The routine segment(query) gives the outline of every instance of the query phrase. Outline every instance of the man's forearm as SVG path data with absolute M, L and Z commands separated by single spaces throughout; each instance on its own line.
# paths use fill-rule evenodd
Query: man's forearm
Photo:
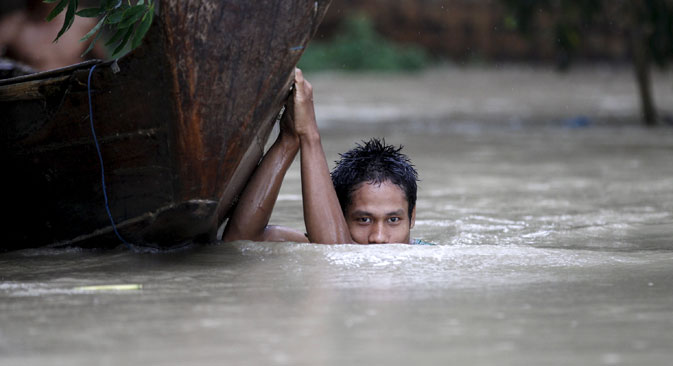
M 330 177 L 329 171 L 319 135 L 316 131 L 309 136 L 300 136 L 301 154 L 301 172 L 304 218 L 308 235 L 309 242 L 331 244 L 352 242 L 339 202 Z
M 297 154 L 299 147 L 299 142 L 296 136 L 285 135 L 282 133 L 264 157 L 246 186 L 233 213 L 230 218 L 223 236 L 223 241 L 244 240 L 264 240 L 264 232 L 267 226 L 285 174 Z

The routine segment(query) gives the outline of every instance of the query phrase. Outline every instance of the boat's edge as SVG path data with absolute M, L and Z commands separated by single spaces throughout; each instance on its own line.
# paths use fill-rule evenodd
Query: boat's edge
M 217 194 L 193 195 L 185 194 L 175 182 L 180 180 L 176 165 L 181 164 L 175 157 L 169 158 L 174 166 L 166 165 L 171 171 L 173 186 L 171 199 L 158 208 L 154 207 L 132 216 L 114 215 L 119 218 L 118 226 L 122 236 L 133 244 L 147 245 L 157 241 L 160 246 L 169 248 L 196 241 L 212 241 L 217 239 L 217 230 L 235 204 L 236 199 L 263 154 L 266 141 L 272 130 L 274 118 L 282 106 L 287 95 L 283 90 L 288 90 L 292 80 L 293 66 L 285 62 L 281 76 L 275 75 L 272 90 L 278 90 L 265 105 L 265 111 L 253 118 L 258 121 L 250 126 L 252 142 L 244 147 L 236 161 L 229 160 L 235 167 L 233 171 L 228 170 L 227 185 L 211 191 Z M 93 65 L 102 65 L 93 73 L 92 84 L 94 100 L 114 93 L 106 89 L 101 81 L 112 80 L 113 84 L 120 84 L 130 76 L 120 76 L 139 63 L 150 64 L 155 61 L 162 63 L 168 62 L 155 57 L 154 61 L 141 60 L 149 54 L 156 54 L 157 48 L 152 49 L 142 46 L 117 61 L 123 72 L 111 78 L 113 71 L 110 66 L 118 60 L 110 61 L 93 60 L 50 71 L 0 80 L 0 88 L 40 80 L 54 79 L 68 75 L 74 76 L 66 79 L 81 95 L 87 91 L 84 77 Z M 30 243 L 12 248 L 17 249 L 46 245 L 60 247 L 64 246 L 101 247 L 117 246 L 120 242 L 109 224 L 74 236 L 46 243 Z M 301 36 L 305 45 L 312 38 L 322 17 L 329 1 L 322 1 L 320 14 L 316 5 L 311 21 L 311 28 Z M 166 126 L 159 136 L 169 148 L 170 154 L 176 154 L 169 146 L 176 145 L 174 127 Z M 287 59 L 296 65 L 303 49 Z M 170 77 L 165 70 L 156 72 L 155 78 Z M 164 94 L 176 97 L 176 91 L 165 87 Z M 161 113 L 175 114 L 174 106 L 166 109 Z M 79 112 L 73 118 L 80 119 L 89 114 Z M 105 127 L 105 118 L 99 118 L 98 123 Z M 142 76 L 145 82 L 153 80 L 152 77 Z M 179 225 L 171 226 L 177 220 L 182 221 Z M 82 112 L 85 106 L 79 101 Z M 70 92 L 73 88 L 63 87 Z M 171 85 L 171 81 L 167 81 L 165 85 Z M 101 182 L 92 182 L 97 186 Z M 101 200 L 100 209 L 104 207 Z M 166 46 L 160 44 L 159 49 Z M 267 116 L 260 119 L 259 115 Z M 87 160 L 90 154 L 87 150 Z
M 105 64 L 111 64 L 115 62 L 115 60 L 109 61 L 98 59 L 90 60 L 60 68 L 23 75 L 5 79 L 0 79 L 0 87 L 10 85 L 22 83 L 24 82 L 51 78 L 68 74 L 72 74 L 76 70 L 89 68 L 94 65 Z

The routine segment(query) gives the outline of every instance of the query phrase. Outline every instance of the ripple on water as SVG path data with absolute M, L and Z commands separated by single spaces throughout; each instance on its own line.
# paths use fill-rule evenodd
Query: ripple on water
M 320 277 L 329 280 L 329 286 L 346 287 L 390 288 L 396 286 L 415 289 L 488 287 L 505 284 L 509 286 L 550 281 L 572 281 L 581 277 L 587 270 L 612 268 L 616 265 L 641 265 L 650 261 L 673 261 L 673 253 L 645 253 L 637 254 L 554 248 L 541 248 L 518 245 L 454 245 L 414 246 L 401 244 L 379 245 L 348 245 L 330 246 L 310 244 L 275 244 L 242 242 L 234 245 L 243 253 L 262 259 L 270 260 L 277 259 L 285 263 L 301 264 L 307 273 L 306 265 L 319 267 Z

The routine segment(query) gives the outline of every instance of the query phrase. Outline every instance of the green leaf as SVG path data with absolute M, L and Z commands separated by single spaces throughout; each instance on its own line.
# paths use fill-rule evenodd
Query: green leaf
M 125 46 L 134 30 L 134 28 L 132 27 L 128 27 L 123 39 L 114 51 L 111 57 L 114 58 L 120 54 L 124 49 L 124 45 Z
M 95 44 L 98 40 L 102 34 L 104 32 L 98 32 L 98 33 L 91 43 L 89 45 L 86 50 L 82 53 L 80 57 L 83 57 L 92 50 Z
M 140 45 L 143 38 L 149 29 L 152 23 L 153 17 L 153 5 L 149 10 L 143 17 L 141 22 L 136 31 L 130 48 L 134 49 Z
M 46 21 L 50 21 L 63 11 L 63 10 L 68 4 L 69 0 L 61 0 L 49 14 L 46 18 Z M 53 0 L 54 2 L 58 0 Z
M 48 3 L 46 4 L 57 2 L 55 1 L 60 1 L 58 0 L 43 0 L 43 3 Z
M 88 39 L 92 36 L 100 29 L 104 22 L 106 18 L 105 15 L 104 17 L 100 19 L 100 20 L 85 36 L 80 39 L 80 42 L 84 41 Z
M 69 0 L 68 7 L 66 11 L 66 15 L 63 26 L 57 35 L 56 40 L 55 38 L 54 42 L 58 40 L 64 33 L 66 31 L 71 27 L 74 21 L 75 13 L 75 11 L 77 7 L 77 0 Z
M 147 9 L 145 5 L 136 5 L 124 11 L 123 19 L 120 23 L 118 27 L 123 28 L 129 27 L 137 22 L 142 17 L 144 13 Z
M 129 8 L 125 4 L 111 11 L 108 17 L 107 23 L 110 24 L 114 24 L 118 23 L 123 19 L 123 15 L 125 10 Z
M 97 8 L 88 8 L 76 12 L 76 16 L 77 15 L 81 17 L 85 17 L 92 18 L 97 17 L 103 13 L 105 9 Z
M 125 34 L 127 31 L 127 29 L 118 29 L 115 33 L 105 44 L 105 46 L 110 46 L 119 42 Z

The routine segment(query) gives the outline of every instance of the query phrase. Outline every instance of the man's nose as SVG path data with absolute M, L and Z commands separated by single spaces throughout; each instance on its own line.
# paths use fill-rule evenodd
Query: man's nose
M 386 234 L 385 229 L 382 223 L 380 223 L 373 225 L 373 226 L 369 236 L 369 244 L 384 244 L 388 242 L 388 239 Z

